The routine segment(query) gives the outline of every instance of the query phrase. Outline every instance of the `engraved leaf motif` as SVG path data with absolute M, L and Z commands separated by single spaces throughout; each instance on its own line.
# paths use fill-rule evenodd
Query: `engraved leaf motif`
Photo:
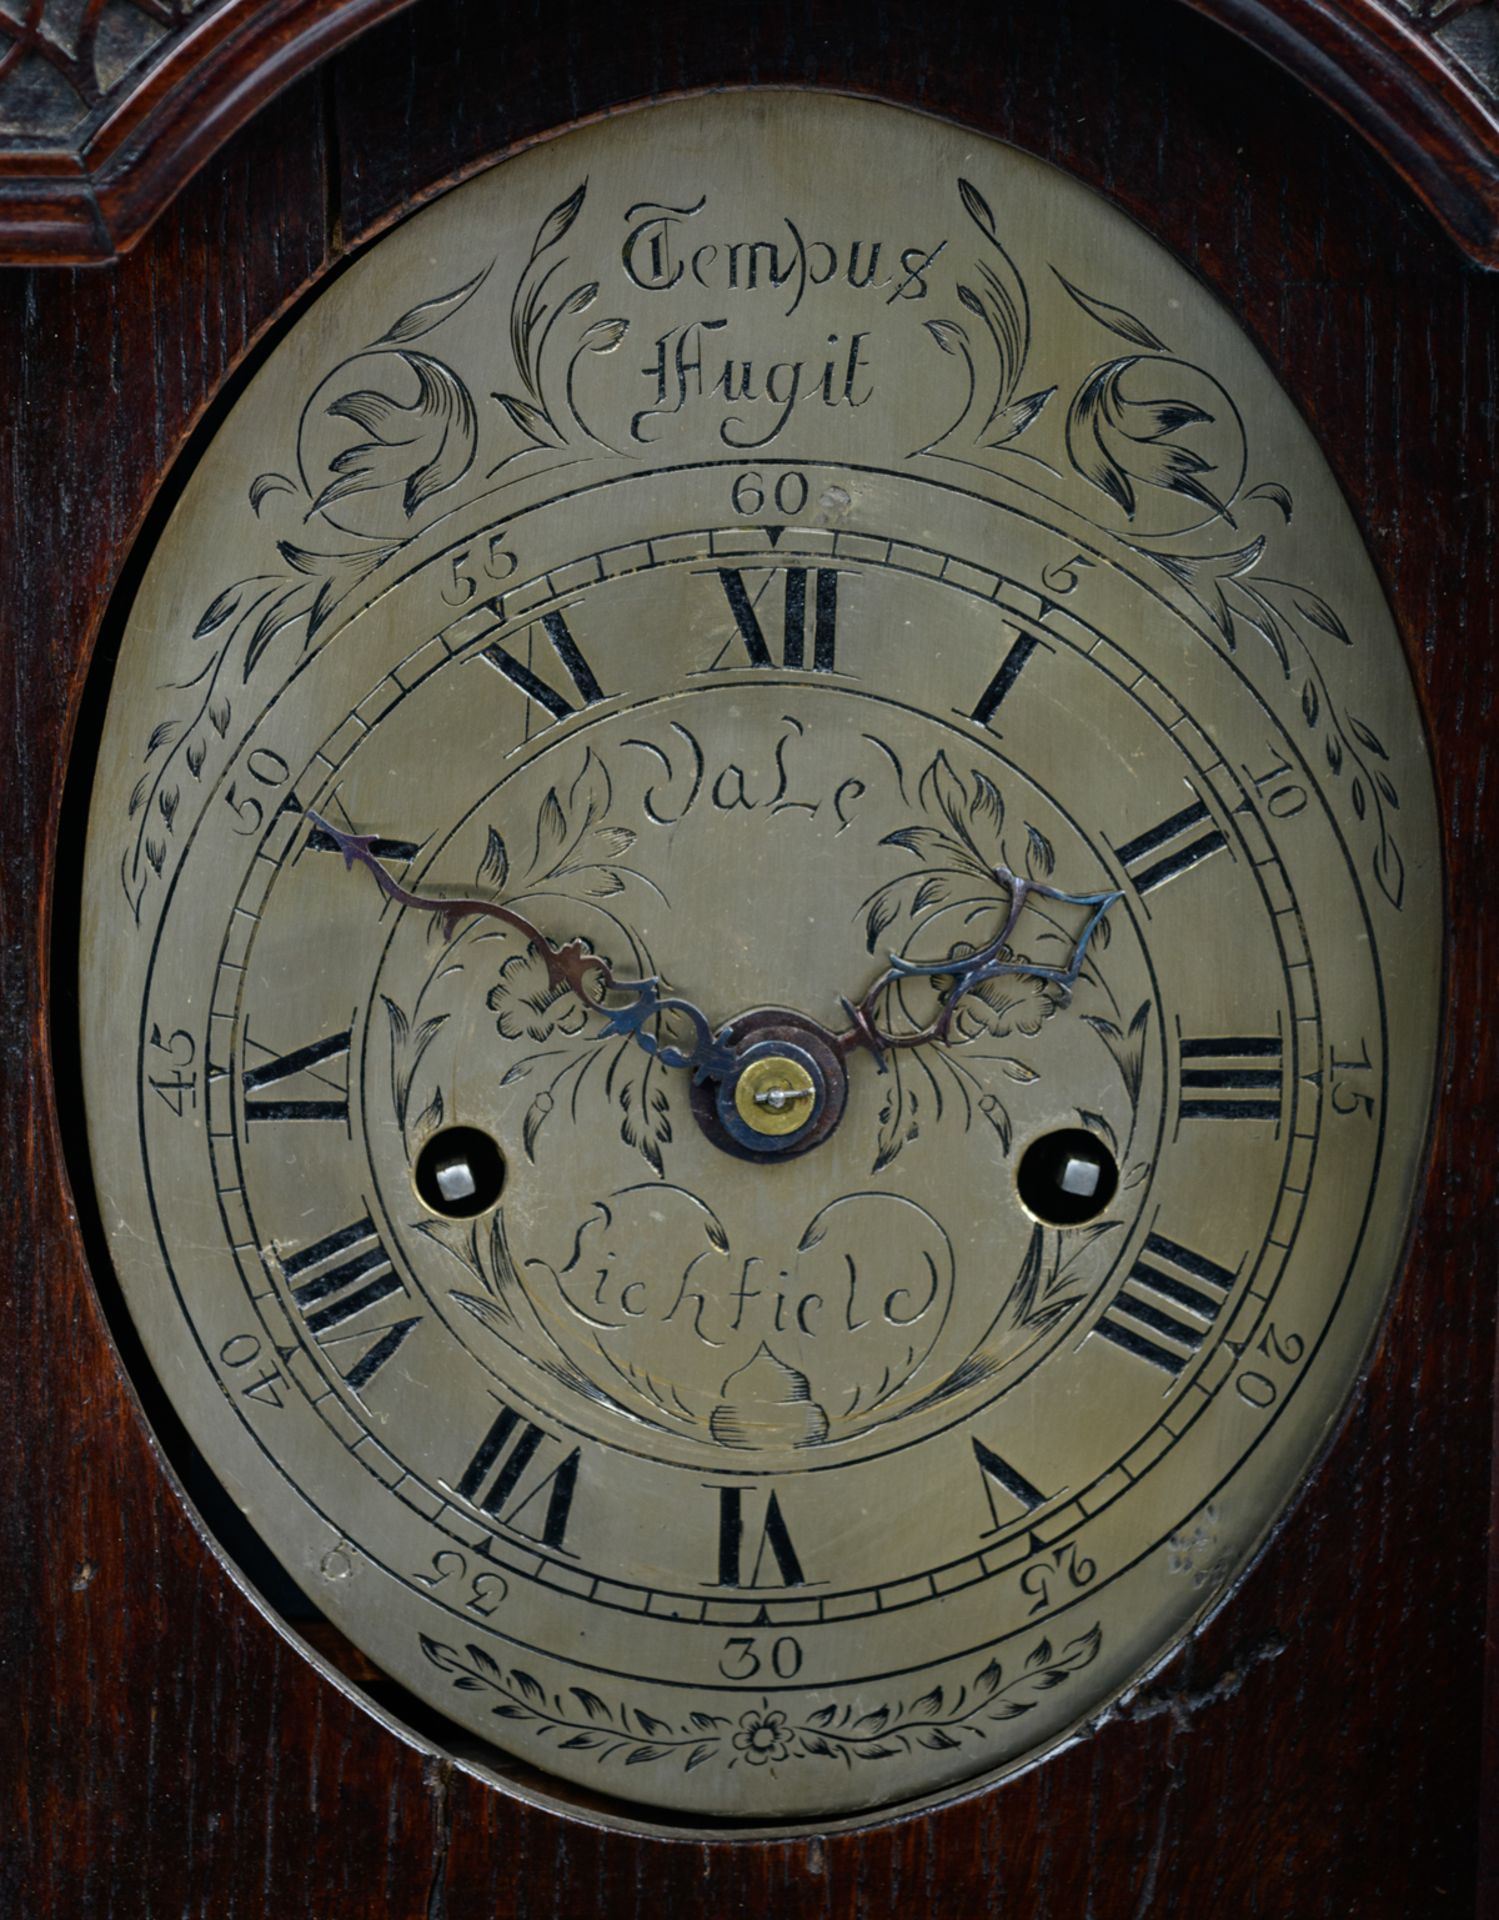
M 329 415 L 351 419 L 372 438 L 342 452 L 328 463 L 336 477 L 321 492 L 310 510 L 315 514 L 347 496 L 403 482 L 403 506 L 408 519 L 432 496 L 455 485 L 471 467 L 477 446 L 477 416 L 467 388 L 447 366 L 425 354 L 402 350 L 397 356 L 417 379 L 417 396 L 409 405 L 380 392 L 367 390 L 346 394 L 328 406 Z
M 645 1074 L 638 1080 L 630 1076 L 621 1081 L 618 1098 L 621 1113 L 620 1136 L 625 1144 L 638 1150 L 659 1176 L 664 1170 L 663 1149 L 673 1138 L 667 1094 L 660 1087 L 649 1085 L 651 1063 L 647 1061 Z
M 234 584 L 220 592 L 210 603 L 194 628 L 193 639 L 198 640 L 205 638 L 212 633 L 238 609 L 245 589 L 251 582 L 246 580 Z
M 928 812 L 940 808 L 965 845 L 972 845 L 969 821 L 969 797 L 960 779 L 953 770 L 944 753 L 939 752 L 922 776 L 917 795 Z
M 503 1682 L 504 1674 L 499 1663 L 484 1647 L 470 1643 L 466 1649 L 475 1666 L 497 1682 Z M 518 1681 L 524 1681 L 526 1677 L 517 1672 L 514 1677 Z M 540 1688 L 536 1686 L 536 1698 L 544 1698 Z M 529 1683 L 531 1687 L 535 1687 L 534 1681 Z
M 1143 322 L 1123 308 L 1088 294 L 1072 284 L 1054 267 L 1053 272 L 1067 293 L 1080 308 L 1099 324 L 1132 344 L 1154 351 L 1166 351 L 1165 345 Z
M 991 417 L 988 426 L 998 429 L 982 443 L 991 448 L 1003 446 L 1016 439 L 1030 427 L 1056 391 L 1053 386 L 1000 406 Z
M 986 235 L 992 240 L 997 240 L 997 227 L 992 208 L 977 187 L 961 176 L 958 182 L 959 193 L 966 211 Z
M 547 415 L 536 406 L 516 396 L 495 392 L 492 397 L 504 408 L 514 424 L 537 445 L 556 448 L 566 444 Z
M 548 791 L 538 814 L 533 869 L 541 869 L 547 860 L 555 858 L 567 841 L 567 821 L 555 787 Z
M 958 352 L 960 343 L 966 344 L 967 336 L 962 327 L 954 321 L 935 319 L 924 322 L 926 329 L 944 353 L 953 354 Z
M 1039 829 L 1027 822 L 1027 852 L 1026 861 L 1028 873 L 1032 879 L 1048 877 L 1055 871 L 1055 854 L 1051 842 Z
M 600 354 L 612 351 L 623 341 L 629 329 L 629 321 L 621 317 L 613 317 L 595 321 L 585 330 L 580 339 L 580 349 Z
M 528 1159 L 534 1161 L 536 1141 L 542 1128 L 555 1106 L 554 1098 L 550 1091 L 545 1089 L 535 1096 L 524 1117 L 522 1131 L 523 1148 Z
M 1342 620 L 1326 600 L 1309 589 L 1277 581 L 1265 583 L 1285 591 L 1297 616 L 1346 645 L 1350 646 L 1354 643 Z
M 533 247 L 531 257 L 532 261 L 563 238 L 576 220 L 584 203 L 588 183 L 586 178 L 573 192 L 549 212 L 538 231 Z
M 1193 403 L 1166 395 L 1138 400 L 1126 396 L 1121 383 L 1130 369 L 1143 363 L 1135 355 L 1097 368 L 1084 382 L 1070 407 L 1066 428 L 1067 449 L 1077 472 L 1111 499 L 1131 521 L 1137 512 L 1137 484 L 1182 494 L 1229 521 L 1227 506 L 1209 487 L 1204 476 L 1214 471 L 1213 462 L 1173 436 L 1192 426 L 1210 424 L 1212 416 Z
M 1375 850 L 1373 866 L 1377 882 L 1393 906 L 1398 909 L 1402 907 L 1405 878 L 1405 868 L 1403 859 L 1394 840 L 1386 835 Z
M 1364 748 L 1382 759 L 1388 759 L 1388 753 L 1382 742 L 1364 722 L 1351 715 L 1348 719 L 1348 729 Z
M 533 1676 L 518 1668 L 511 1671 L 511 1682 L 532 1702 L 539 1705 L 545 1703 L 545 1691 Z M 499 1670 L 497 1665 L 482 1649 L 470 1647 L 470 1651 L 477 1663 L 491 1667 L 498 1676 Z
M 405 344 L 433 330 L 458 311 L 486 280 L 491 268 L 487 266 L 462 286 L 420 303 L 407 311 L 373 344 L 377 347 Z
M 256 624 L 247 646 L 242 671 L 242 680 L 247 683 L 270 645 L 281 632 L 295 623 L 304 609 L 306 597 L 302 588 L 295 584 L 279 595 L 273 597 Z
M 1264 499 L 1273 503 L 1280 511 L 1286 523 L 1290 523 L 1293 517 L 1294 509 L 1292 496 L 1285 486 L 1277 482 L 1263 482 L 1250 489 L 1246 497 L 1250 499 Z
M 497 830 L 492 826 L 488 828 L 485 852 L 477 871 L 476 879 L 478 883 L 490 885 L 497 893 L 504 889 L 509 870 L 509 857 L 504 840 Z
M 295 493 L 296 489 L 294 482 L 285 475 L 275 472 L 266 472 L 257 476 L 250 486 L 248 497 L 253 510 L 258 516 L 265 499 L 275 492 Z

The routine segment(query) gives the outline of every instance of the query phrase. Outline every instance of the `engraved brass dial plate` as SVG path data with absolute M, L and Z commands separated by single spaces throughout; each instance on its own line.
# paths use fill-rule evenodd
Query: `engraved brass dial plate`
M 1431 774 L 1402 648 L 1350 516 L 1305 427 L 1235 323 L 1179 266 L 1101 199 L 1037 161 L 925 117 L 840 97 L 758 92 L 653 107 L 553 141 L 446 196 L 376 245 L 293 325 L 208 445 L 144 573 L 116 669 L 91 812 L 82 965 L 83 1042 L 93 1173 L 124 1291 L 161 1381 L 208 1460 L 297 1581 L 380 1666 L 475 1734 L 561 1778 L 675 1815 L 771 1824 L 920 1800 L 1025 1762 L 1099 1714 L 1222 1598 L 1310 1466 L 1364 1362 L 1396 1269 L 1428 1119 L 1440 985 L 1440 880 Z M 346 833 L 409 895 L 500 903 L 544 934 L 400 903 L 342 853 Z M 638 984 L 604 1006 L 557 975 L 547 942 Z M 876 995 L 887 1045 L 848 1026 L 897 953 L 909 967 Z M 503 1184 L 483 1193 L 451 1130 L 495 1153 Z M 1016 909 L 997 962 L 939 1010 Z M 760 1063 L 740 1081 L 703 1067 L 713 1048 Z

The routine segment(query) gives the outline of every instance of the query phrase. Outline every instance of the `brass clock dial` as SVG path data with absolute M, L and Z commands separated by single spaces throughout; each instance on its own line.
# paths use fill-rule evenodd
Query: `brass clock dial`
M 1100 1714 L 1227 1592 L 1327 1438 L 1369 1346 L 1395 1271 L 1427 1123 L 1439 992 L 1439 870 L 1431 774 L 1401 647 L 1349 514 L 1305 427 L 1236 326 L 1182 270 L 1108 205 L 1045 165 L 926 117 L 836 97 L 773 92 L 677 102 L 564 136 L 448 195 L 375 246 L 288 331 L 208 446 L 143 576 L 116 671 L 93 802 L 86 888 L 82 1037 L 94 1174 L 125 1293 L 161 1381 L 211 1464 L 299 1583 L 380 1666 L 468 1729 L 560 1778 L 676 1815 L 771 1824 L 920 1800 L 1025 1762 Z

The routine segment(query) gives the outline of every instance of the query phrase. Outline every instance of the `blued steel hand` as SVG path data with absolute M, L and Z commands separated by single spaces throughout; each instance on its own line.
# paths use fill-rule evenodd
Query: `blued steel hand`
M 862 1045 L 882 1064 L 885 1050 L 946 1042 L 960 1000 L 985 981 L 1008 975 L 1028 975 L 1059 985 L 1066 996 L 1076 980 L 1095 930 L 1120 893 L 1072 894 L 1020 877 L 1004 866 L 993 869 L 996 880 L 1010 891 L 1010 907 L 1003 928 L 993 941 L 969 956 L 922 963 L 892 953 L 891 963 L 856 1004 L 842 1001 L 853 1025 L 828 1039 L 844 1056 Z M 474 917 L 493 918 L 521 934 L 544 961 L 549 985 L 572 991 L 587 1007 L 608 1017 L 603 1035 L 628 1035 L 667 1066 L 691 1070 L 697 1080 L 722 1079 L 736 1070 L 735 1048 L 727 1037 L 731 1027 L 717 1029 L 693 1002 L 662 995 L 660 978 L 618 979 L 608 961 L 574 939 L 559 946 L 516 910 L 474 897 L 447 899 L 412 894 L 392 878 L 372 852 L 375 836 L 348 834 L 309 809 L 305 816 L 335 842 L 350 869 L 356 861 L 372 871 L 383 891 L 399 904 L 439 916 L 445 938 L 451 939 L 461 921 Z M 1092 909 L 1066 969 L 1003 958 L 1018 921 L 1031 895 Z M 879 996 L 903 979 L 949 977 L 954 981 L 934 1018 L 922 1029 L 891 1035 L 876 1023 Z M 687 1050 L 662 1041 L 648 1028 L 658 1015 L 678 1012 L 694 1028 L 694 1044 Z M 630 1004 L 613 1008 L 606 1002 L 612 993 L 632 996 Z
M 1014 874 L 1006 865 L 993 868 L 994 878 L 1010 891 L 1010 907 L 1002 929 L 993 941 L 967 957 L 920 963 L 892 953 L 890 967 L 875 981 L 859 1003 L 841 1002 L 854 1024 L 834 1041 L 845 1054 L 860 1045 L 868 1047 L 883 1068 L 882 1054 L 886 1049 L 914 1047 L 928 1042 L 947 1043 L 951 1023 L 961 999 L 988 980 L 1009 975 L 1027 975 L 1061 986 L 1064 1005 L 1084 963 L 1088 946 L 1103 917 L 1123 895 L 1112 890 L 1091 894 L 1072 894 Z M 1003 958 L 1026 903 L 1033 895 L 1091 910 L 1066 969 Z M 935 1017 L 925 1027 L 900 1034 L 888 1034 L 876 1024 L 875 1013 L 881 994 L 905 978 L 947 978 L 954 980 Z
M 629 1035 L 665 1065 L 692 1070 L 698 1079 L 720 1078 L 734 1070 L 733 1051 L 712 1028 L 706 1016 L 691 1002 L 663 995 L 658 977 L 630 981 L 618 978 L 607 960 L 590 952 L 578 938 L 559 946 L 529 920 L 510 908 L 479 898 L 443 899 L 412 894 L 395 881 L 372 852 L 375 836 L 344 833 L 309 808 L 304 816 L 332 839 L 343 855 L 348 870 L 357 862 L 369 868 L 385 893 L 399 904 L 439 916 L 445 940 L 452 938 L 460 922 L 473 917 L 490 917 L 520 933 L 543 960 L 550 985 L 572 991 L 588 1008 L 608 1016 L 603 1035 Z M 681 1014 L 694 1028 L 694 1044 L 688 1051 L 661 1041 L 648 1027 L 657 1016 L 671 1011 Z M 616 1008 L 606 1004 L 610 994 L 634 995 L 632 1004 Z

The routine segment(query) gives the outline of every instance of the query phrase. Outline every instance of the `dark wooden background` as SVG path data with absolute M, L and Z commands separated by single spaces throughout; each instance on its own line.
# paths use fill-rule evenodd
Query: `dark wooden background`
M 737 8 L 566 0 L 421 0 L 272 103 L 196 177 L 130 256 L 111 268 L 0 272 L 0 1065 L 4 1187 L 0 1208 L 0 1920 L 186 1920 L 469 1920 L 469 1916 L 770 1916 L 1021 1915 L 1037 1920 L 1359 1915 L 1429 1920 L 1476 1911 L 1494 1363 L 1496 1066 L 1484 1034 L 1498 932 L 1484 841 L 1496 846 L 1496 568 L 1490 524 L 1499 416 L 1499 280 L 1473 269 L 1359 138 L 1285 74 L 1173 0 L 776 1 Z M 1280 1533 L 1215 1620 L 1095 1735 L 1005 1785 L 925 1818 L 786 1844 L 645 1841 L 532 1809 L 387 1730 L 258 1612 L 202 1536 L 138 1407 L 92 1283 L 69 1184 L 82 1134 L 68 1037 L 82 782 L 69 751 L 86 761 L 113 630 L 108 603 L 172 464 L 245 354 L 319 275 L 422 197 L 546 127 L 665 91 L 757 82 L 845 87 L 931 107 L 1061 163 L 1143 221 L 1232 304 L 1311 421 L 1353 503 L 1405 633 L 1434 734 L 1450 856 L 1451 984 L 1441 1120 L 1423 1213 L 1382 1346 L 1335 1442 Z

